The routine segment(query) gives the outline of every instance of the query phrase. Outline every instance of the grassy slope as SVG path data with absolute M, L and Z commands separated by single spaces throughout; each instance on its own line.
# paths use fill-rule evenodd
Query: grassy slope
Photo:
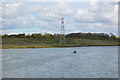
M 105 40 L 98 40 L 84 39 L 73 39 L 69 38 L 69 40 L 67 37 L 66 42 L 66 44 L 62 46 L 59 44 L 59 39 L 52 39 L 46 38 L 48 39 L 33 38 L 3 38 L 2 41 L 2 48 L 35 48 L 50 47 L 66 47 L 81 46 L 109 46 L 118 45 L 118 42 L 117 41 Z

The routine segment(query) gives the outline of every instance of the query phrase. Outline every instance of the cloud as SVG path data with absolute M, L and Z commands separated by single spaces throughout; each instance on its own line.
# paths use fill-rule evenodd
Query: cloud
M 117 6 L 119 5 L 115 5 L 112 3 L 97 3 L 95 2 L 93 3 L 94 2 L 90 3 L 88 8 L 84 9 L 79 9 L 75 15 L 74 18 L 75 20 L 84 23 L 82 22 L 89 23 L 97 23 L 95 22 L 99 23 L 97 22 L 106 23 L 116 23 L 117 21 L 117 15 L 118 11 Z
M 85 22 L 89 23 L 87 22 L 93 22 L 94 21 L 93 17 L 93 13 L 88 12 L 88 9 L 81 9 L 79 10 L 78 10 L 74 17 L 75 20 L 79 22 L 83 22 L 81 23 Z
M 34 27 L 35 28 L 39 28 L 41 32 L 45 31 L 54 32 L 59 31 L 60 25 L 61 17 L 64 17 L 65 19 L 65 24 L 66 32 L 79 31 L 105 31 L 103 32 L 113 31 L 115 32 L 117 28 L 117 25 L 118 5 L 114 3 L 103 3 L 93 2 L 89 3 L 85 6 L 80 7 L 80 5 L 76 5 L 76 3 L 66 3 L 62 2 L 54 3 L 48 3 L 48 5 L 46 5 L 42 3 L 38 4 L 38 3 L 18 3 L 14 3 L 10 2 L 12 3 L 3 3 L 2 8 L 3 14 L 2 16 L 3 30 L 11 30 L 12 32 L 12 29 L 24 29 L 26 28 L 26 31 L 30 28 L 34 30 Z M 84 3 L 79 3 L 81 4 L 85 4 L 87 3 L 82 2 Z M 16 30 L 18 31 L 20 30 Z M 34 32 L 36 31 L 32 31 Z M 111 30 L 108 30 L 109 29 Z
M 2 5 L 3 11 L 2 9 L 3 17 L 4 18 L 8 18 L 11 17 L 9 18 L 14 17 L 21 15 L 21 14 L 24 10 L 23 6 L 25 5 L 22 3 L 3 3 Z

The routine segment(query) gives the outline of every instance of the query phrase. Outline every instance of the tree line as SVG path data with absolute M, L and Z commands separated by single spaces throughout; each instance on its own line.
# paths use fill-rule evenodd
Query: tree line
M 74 33 L 66 34 L 65 37 L 68 38 L 77 38 L 90 39 L 104 39 L 102 40 L 106 39 L 119 40 L 120 40 L 120 37 L 115 36 L 113 33 L 108 34 L 104 33 L 85 33 L 79 32 L 81 33 Z M 62 35 L 56 33 L 54 34 L 47 33 L 43 34 L 39 33 L 27 34 L 24 33 L 20 34 L 12 34 L 10 35 L 6 34 L 2 35 L 2 38 L 58 38 Z
M 98 39 L 102 40 L 107 39 L 117 40 L 120 39 L 120 37 L 115 36 L 113 33 L 108 34 L 104 33 L 69 33 L 71 34 L 67 34 L 66 37 L 80 38 L 89 39 Z

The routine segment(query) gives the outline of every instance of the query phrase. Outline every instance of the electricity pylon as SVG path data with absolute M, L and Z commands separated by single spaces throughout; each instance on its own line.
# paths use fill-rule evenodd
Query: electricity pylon
M 65 44 L 65 31 L 64 22 L 64 18 L 62 16 L 61 23 L 61 29 L 60 40 L 60 44 Z

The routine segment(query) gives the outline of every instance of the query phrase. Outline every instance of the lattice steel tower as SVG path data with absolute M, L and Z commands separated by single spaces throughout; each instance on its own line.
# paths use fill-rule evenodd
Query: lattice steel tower
M 61 23 L 61 29 L 60 40 L 60 44 L 65 44 L 65 31 L 64 22 L 64 18 L 62 16 Z

